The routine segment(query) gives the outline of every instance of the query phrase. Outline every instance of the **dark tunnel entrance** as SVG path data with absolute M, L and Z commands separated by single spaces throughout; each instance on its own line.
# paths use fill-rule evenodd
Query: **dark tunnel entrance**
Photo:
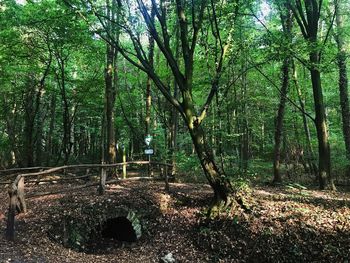
M 132 223 L 125 217 L 115 217 L 117 218 L 112 218 L 108 219 L 102 224 L 101 229 L 102 229 L 101 233 L 101 237 L 103 238 L 114 239 L 119 241 L 134 242 L 137 240 L 137 236 L 133 227 Z
M 91 214 L 91 207 L 89 207 L 88 214 L 81 213 L 85 216 L 83 217 L 74 217 L 70 215 L 64 215 L 60 221 L 54 222 L 48 233 L 49 238 L 55 242 L 63 245 L 64 247 L 89 254 L 109 254 L 121 248 L 130 247 L 134 247 L 138 245 L 137 241 L 141 238 L 142 232 L 142 226 L 140 220 L 137 215 L 133 210 L 123 207 L 107 207 L 108 213 L 97 213 Z

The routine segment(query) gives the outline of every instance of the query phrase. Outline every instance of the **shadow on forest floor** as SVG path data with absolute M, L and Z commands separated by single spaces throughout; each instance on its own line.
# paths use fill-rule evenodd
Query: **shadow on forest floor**
M 28 213 L 17 218 L 18 225 L 16 243 L 9 243 L 0 236 L 0 263 L 10 258 L 16 262 L 113 262 L 117 257 L 119 262 L 159 262 L 159 258 L 170 252 L 178 262 L 346 262 L 350 257 L 350 222 L 349 193 L 333 192 L 265 186 L 253 188 L 252 199 L 252 212 L 248 215 L 237 210 L 223 214 L 213 220 L 203 216 L 203 212 L 212 197 L 212 190 L 206 185 L 170 183 L 170 193 L 164 192 L 164 183 L 146 182 L 126 182 L 109 186 L 104 196 L 97 196 L 95 188 L 87 188 L 63 195 L 54 195 L 28 199 Z M 67 214 L 84 223 L 89 222 L 89 216 L 82 216 L 82 212 L 91 207 L 100 207 L 90 213 L 98 215 L 101 208 L 109 210 L 122 206 L 136 211 L 142 225 L 142 237 L 132 244 L 122 244 L 108 248 L 105 254 L 95 252 L 88 254 L 66 248 L 51 238 L 56 234 L 50 230 L 53 223 L 62 224 L 62 216 Z M 0 209 L 1 231 L 4 231 L 7 203 L 2 203 Z M 52 187 L 64 187 L 64 185 L 42 186 L 37 191 Z M 6 193 L 0 193 L 0 197 L 6 198 Z

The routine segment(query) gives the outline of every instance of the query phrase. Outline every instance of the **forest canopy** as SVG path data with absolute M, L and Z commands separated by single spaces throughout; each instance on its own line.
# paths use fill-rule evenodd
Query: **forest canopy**
M 128 160 L 146 160 L 144 138 L 148 135 L 152 137 L 153 160 L 174 164 L 173 174 L 181 181 L 201 181 L 204 177 L 214 191 L 216 203 L 230 203 L 234 180 L 240 179 L 269 181 L 277 184 L 285 180 L 293 180 L 302 175 L 310 181 L 316 181 L 321 189 L 334 189 L 349 178 L 350 140 L 350 113 L 348 97 L 349 14 L 350 2 L 345 0 L 324 1 L 320 0 L 268 0 L 264 1 L 216 0 L 195 1 L 171 0 L 128 1 L 118 0 L 93 1 L 87 0 L 30 0 L 25 1 L 3 0 L 0 6 L 0 168 L 42 166 L 56 166 L 60 164 L 121 162 L 124 151 Z

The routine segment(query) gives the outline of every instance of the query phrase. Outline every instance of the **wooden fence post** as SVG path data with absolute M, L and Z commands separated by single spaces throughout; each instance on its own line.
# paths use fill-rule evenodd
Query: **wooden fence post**
M 127 178 L 126 162 L 126 152 L 124 147 L 123 152 L 123 173 L 122 178 L 125 179 Z
M 24 181 L 24 176 L 21 176 L 21 177 L 18 182 L 17 192 L 19 209 L 19 213 L 26 213 L 27 211 L 27 209 L 25 201 L 25 197 L 24 186 L 25 188 Z
M 15 183 L 12 183 L 9 190 L 10 201 L 8 214 L 7 225 L 6 234 L 6 238 L 11 241 L 15 240 L 14 239 L 15 233 L 15 219 L 17 203 L 18 198 L 17 197 L 17 188 Z
M 168 192 L 169 192 L 169 187 L 168 176 L 168 172 L 167 165 L 164 165 L 165 171 L 165 175 L 164 173 L 165 179 L 165 191 Z
M 101 195 L 103 195 L 105 191 L 106 177 L 106 169 L 103 167 L 101 167 L 100 182 L 99 188 L 98 189 L 98 193 Z

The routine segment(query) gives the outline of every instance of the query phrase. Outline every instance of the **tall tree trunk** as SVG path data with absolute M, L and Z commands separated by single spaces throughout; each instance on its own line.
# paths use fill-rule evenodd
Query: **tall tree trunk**
M 339 71 L 339 88 L 340 102 L 342 117 L 343 133 L 346 151 L 348 160 L 350 160 L 350 114 L 349 101 L 348 88 L 347 65 L 347 58 L 345 42 L 344 37 L 344 33 L 343 18 L 341 14 L 341 6 L 342 1 L 336 1 L 335 5 L 336 19 L 337 31 L 334 36 L 336 41 L 338 50 L 337 59 L 337 63 Z
M 151 87 L 152 81 L 151 77 L 147 74 L 146 93 L 146 99 L 145 120 L 145 135 L 149 137 L 151 130 L 150 128 L 151 124 L 151 106 L 152 102 Z M 148 40 L 149 38 L 149 49 L 148 58 L 150 65 L 153 70 L 154 64 L 154 45 L 155 47 L 154 39 L 150 33 Z M 152 23 L 154 23 L 155 14 L 154 9 L 152 9 L 151 16 L 150 18 Z M 149 163 L 148 168 L 148 176 L 152 175 L 151 165 Z M 151 157 L 149 154 L 148 157 L 147 155 L 148 161 L 151 161 Z
M 6 131 L 8 135 L 9 139 L 9 141 L 11 144 L 11 158 L 7 159 L 10 160 L 10 165 L 14 165 L 16 164 L 20 166 L 22 166 L 23 162 L 22 158 L 20 158 L 21 154 L 20 150 L 18 146 L 17 132 L 16 129 L 19 125 L 17 121 L 18 112 L 16 101 L 12 102 L 6 95 L 4 95 L 2 104 L 4 105 L 4 110 L 6 118 Z M 13 94 L 14 101 L 16 96 L 14 95 Z
M 43 144 L 43 127 L 45 120 L 45 116 L 42 115 L 45 115 L 41 112 L 38 117 L 36 123 L 36 142 L 35 157 L 36 155 L 35 161 L 35 165 L 37 166 L 41 166 L 43 162 L 42 163 Z
M 173 176 L 175 176 L 176 172 L 176 158 L 177 144 L 177 140 L 178 120 L 178 113 L 174 107 L 171 107 L 171 112 L 170 129 L 170 143 L 169 147 L 171 158 L 172 167 L 171 174 Z M 178 87 L 175 81 L 174 86 L 174 98 L 178 98 Z
M 320 66 L 321 52 L 318 46 L 318 35 L 320 18 L 323 2 L 322 0 L 305 1 L 303 6 L 299 0 L 294 0 L 289 6 L 291 7 L 304 38 L 307 42 L 310 48 L 309 57 L 309 69 L 311 77 L 315 112 L 315 124 L 317 132 L 319 160 L 319 169 L 318 173 L 319 179 L 319 185 L 320 189 L 330 188 L 335 190 L 333 179 L 331 173 L 330 146 L 329 146 L 325 107 L 323 99 L 323 95 L 320 72 Z
M 101 123 L 101 139 L 100 143 L 101 155 L 101 163 L 105 163 L 106 159 L 105 155 L 106 153 L 106 148 L 105 150 L 106 143 L 105 145 L 106 137 L 106 117 L 105 110 L 104 108 L 104 113 L 102 114 Z M 106 105 L 103 106 L 106 107 Z
M 64 156 L 64 164 L 68 163 L 71 151 L 71 136 L 70 117 L 69 104 L 67 96 L 65 81 L 65 63 L 62 59 L 61 62 L 61 86 L 60 84 L 62 101 L 63 111 L 63 143 L 62 147 Z
M 248 168 L 249 154 L 249 132 L 247 110 L 247 75 L 248 74 L 244 73 L 241 78 L 241 113 L 242 117 L 240 119 L 240 125 L 242 136 L 240 136 L 240 168 L 243 173 L 246 174 Z M 245 60 L 242 64 L 241 68 L 242 72 L 246 72 L 246 64 Z M 246 56 L 245 52 L 243 56 Z
M 145 127 L 145 134 L 148 135 L 150 134 L 151 116 L 151 105 L 152 101 L 151 90 L 152 79 L 148 74 L 147 78 L 146 89 L 146 98 Z M 148 38 L 149 42 L 149 48 L 148 59 L 151 67 L 153 68 L 154 66 L 154 47 L 155 45 L 153 36 L 150 34 Z M 150 15 L 151 23 L 154 23 L 155 15 L 154 9 L 152 9 L 151 16 Z
M 24 154 L 25 164 L 28 168 L 34 165 L 34 147 L 33 143 L 34 125 L 34 120 L 35 116 L 33 116 L 34 112 L 33 105 L 34 104 L 33 99 L 33 93 L 29 92 L 25 102 L 26 103 L 25 107 L 24 130 Z
M 296 90 L 300 107 L 303 113 L 302 113 L 303 126 L 306 138 L 307 157 L 306 157 L 310 172 L 314 175 L 317 180 L 318 174 L 318 170 L 317 165 L 315 162 L 316 158 L 312 147 L 311 140 L 311 134 L 306 115 L 304 114 L 305 110 L 305 103 L 302 97 L 301 89 L 298 80 L 296 67 L 294 62 L 293 65 L 293 80 Z
M 27 167 L 30 167 L 34 165 L 34 149 L 35 137 L 34 139 L 35 131 L 35 124 L 40 107 L 41 102 L 42 90 L 44 86 L 44 79 L 43 82 L 38 89 L 36 83 L 32 81 L 27 82 L 30 86 L 27 91 L 25 102 L 25 115 L 24 122 L 25 120 L 24 135 L 24 153 Z
M 283 126 L 283 122 L 285 109 L 286 100 L 288 91 L 289 82 L 290 60 L 288 57 L 284 59 L 282 69 L 282 85 L 280 95 L 280 100 L 276 119 L 275 132 L 275 141 L 273 169 L 274 173 L 273 183 L 282 183 L 282 178 L 280 172 L 280 168 L 281 146 L 281 142 Z
M 56 77 L 57 81 L 60 91 L 62 101 L 63 117 L 63 139 L 61 149 L 63 153 L 64 160 L 64 164 L 68 163 L 71 151 L 72 146 L 71 141 L 71 120 L 70 115 L 69 102 L 67 97 L 66 82 L 66 66 L 67 58 L 68 57 L 64 58 L 62 53 L 58 50 L 56 50 L 55 54 L 57 62 L 59 69 L 56 73 Z
M 53 152 L 53 134 L 55 126 L 55 122 L 56 118 L 55 119 L 56 105 L 56 96 L 54 93 L 51 98 L 50 107 L 50 119 L 49 130 L 47 136 L 46 154 L 46 165 L 49 166 L 50 164 L 51 156 Z
M 220 107 L 219 100 L 219 95 L 217 92 L 216 97 L 216 104 L 218 119 L 218 123 L 219 121 L 218 128 L 217 126 L 219 133 L 218 131 L 217 139 L 218 145 L 218 149 L 217 153 L 220 158 L 220 167 L 222 171 L 225 171 L 224 163 L 224 159 L 223 142 L 223 136 L 221 130 L 222 132 L 223 126 L 223 120 L 222 108 Z
M 151 105 L 152 101 L 151 92 L 151 80 L 148 76 L 147 80 L 146 89 L 146 102 L 145 119 L 145 133 L 146 135 L 150 134 L 151 118 Z
M 148 135 L 150 134 L 151 116 L 151 105 L 152 101 L 151 90 L 151 86 L 152 80 L 149 75 L 148 77 L 147 75 L 146 92 L 146 99 L 145 126 L 145 134 Z M 150 62 L 151 67 L 153 67 L 154 61 L 154 40 L 152 36 L 149 36 L 149 51 L 148 58 Z M 154 11 L 151 15 L 151 19 L 154 20 Z
M 172 166 L 171 175 L 175 177 L 176 171 L 176 163 L 177 141 L 177 135 L 179 119 L 178 116 L 178 112 L 175 107 L 174 108 L 171 104 L 170 111 L 170 119 L 169 123 L 170 129 L 169 150 L 169 156 L 171 160 Z M 179 41 L 179 33 L 178 26 L 176 32 L 175 53 L 175 57 L 176 61 L 179 61 L 180 52 Z M 179 88 L 175 78 L 173 80 L 173 97 L 178 100 L 179 94 Z
M 115 128 L 115 112 L 116 88 L 118 80 L 117 57 L 117 51 L 115 47 L 109 43 L 107 43 L 106 52 L 106 58 L 105 81 L 105 96 L 106 132 L 106 137 L 107 163 L 116 163 L 116 151 Z M 114 23 L 110 22 L 119 18 L 119 7 L 116 2 L 116 0 L 112 0 L 111 4 L 109 0 L 106 1 L 107 9 L 107 16 L 111 21 L 108 21 L 108 33 L 115 36 L 115 41 L 118 41 L 119 35 L 119 31 L 115 27 Z
M 323 98 L 323 93 L 321 83 L 320 71 L 314 67 L 310 69 L 310 71 L 313 91 L 315 111 L 315 122 L 317 133 L 318 142 L 319 162 L 319 183 L 320 189 L 327 189 L 325 188 L 335 189 L 334 183 L 331 174 L 330 145 L 329 145 L 327 125 L 325 109 Z M 316 52 L 312 52 L 310 55 L 310 62 L 316 66 L 319 62 L 319 54 Z
M 283 61 L 283 64 L 281 69 L 282 75 L 282 83 L 280 93 L 280 101 L 276 118 L 275 137 L 274 159 L 273 166 L 274 174 L 273 183 L 282 183 L 282 178 L 280 172 L 281 143 L 281 139 L 283 130 L 283 123 L 285 110 L 285 106 L 286 102 L 289 85 L 290 77 L 290 67 L 291 59 L 289 54 L 287 54 Z M 291 32 L 293 23 L 291 10 L 286 3 L 278 6 L 279 8 L 279 12 L 282 28 L 288 42 L 288 44 L 292 42 Z
M 107 144 L 106 142 L 107 148 L 106 146 L 107 154 L 107 163 L 115 163 L 116 159 L 115 135 L 114 121 L 115 101 L 116 92 L 115 88 L 113 84 L 114 60 L 114 49 L 107 43 L 107 65 L 105 71 L 105 102 L 106 108 L 105 106 L 106 122 L 106 138 Z

